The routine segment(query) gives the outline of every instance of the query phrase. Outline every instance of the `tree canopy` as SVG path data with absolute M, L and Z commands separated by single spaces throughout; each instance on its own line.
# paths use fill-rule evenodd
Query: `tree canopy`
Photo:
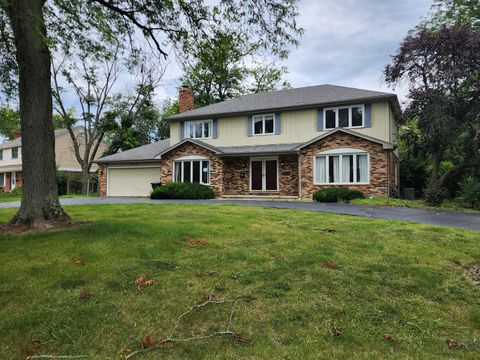
M 133 66 L 138 63 L 138 56 L 148 46 L 157 54 L 166 57 L 174 50 L 181 52 L 197 44 L 210 41 L 218 31 L 229 29 L 242 33 L 243 41 L 257 48 L 262 48 L 283 57 L 288 54 L 289 46 L 297 44 L 302 30 L 296 23 L 297 11 L 297 0 L 222 0 L 210 6 L 201 1 L 187 1 L 179 0 L 165 1 L 143 0 L 116 1 L 102 0 L 0 0 L 0 79 L 2 86 L 0 90 L 3 96 L 18 97 L 21 123 L 23 156 L 22 169 L 24 182 L 22 204 L 12 223 L 34 225 L 48 222 L 71 221 L 59 204 L 55 179 L 55 167 L 54 138 L 52 121 L 51 54 L 58 52 L 67 54 L 76 49 L 100 56 L 107 55 L 112 44 L 129 51 L 128 63 Z M 238 29 L 249 29 L 242 32 Z

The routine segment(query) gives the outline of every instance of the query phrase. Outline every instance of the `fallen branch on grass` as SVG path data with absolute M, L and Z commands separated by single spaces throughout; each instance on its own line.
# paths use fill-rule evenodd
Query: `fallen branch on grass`
M 199 304 L 195 304 L 177 318 L 177 320 L 168 337 L 160 340 L 155 345 L 154 343 L 143 349 L 135 351 L 127 355 L 124 359 L 129 359 L 133 357 L 156 349 L 168 343 L 196 341 L 216 337 L 228 336 L 233 337 L 237 335 L 236 333 L 231 330 L 235 310 L 237 303 L 247 298 L 243 297 L 232 300 L 214 300 L 213 291 L 205 295 L 205 301 Z M 182 319 L 187 315 L 197 309 L 203 308 L 210 304 L 223 304 L 226 303 L 232 303 L 232 306 L 226 330 L 216 332 L 206 335 L 202 335 L 185 338 L 179 338 L 175 337 L 175 333 Z M 152 341 L 150 337 L 148 342 Z

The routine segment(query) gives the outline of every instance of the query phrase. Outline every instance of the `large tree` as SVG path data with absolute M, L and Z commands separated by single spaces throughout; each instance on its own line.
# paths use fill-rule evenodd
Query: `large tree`
M 386 81 L 391 84 L 409 83 L 409 101 L 404 120 L 415 119 L 421 134 L 422 140 L 432 155 L 431 172 L 426 191 L 426 200 L 431 204 L 437 204 L 445 198 L 447 186 L 458 177 L 466 169 L 480 165 L 479 151 L 480 129 L 480 32 L 465 26 L 442 27 L 438 29 L 420 29 L 406 37 L 392 60 L 392 64 L 385 68 Z M 445 172 L 441 173 L 441 165 L 447 155 L 455 165 Z
M 191 88 L 194 92 L 195 100 L 195 105 L 200 107 L 232 98 L 248 93 L 255 93 L 289 87 L 289 83 L 282 79 L 287 72 L 286 66 L 276 66 L 275 57 L 270 56 L 270 59 L 263 54 L 263 49 L 256 43 L 252 43 L 245 37 L 244 32 L 230 29 L 215 32 L 212 38 L 201 42 L 188 43 L 185 47 L 185 56 L 182 62 L 184 73 L 181 80 L 184 86 Z M 280 53 L 276 55 L 282 59 L 286 57 L 286 53 Z
M 105 135 L 109 132 L 111 143 L 108 153 L 113 153 L 119 150 L 117 146 L 120 139 L 124 144 L 129 136 L 132 147 L 142 145 L 149 139 L 141 139 L 150 129 L 158 118 L 152 103 L 153 94 L 163 74 L 163 69 L 159 67 L 158 63 L 152 63 L 146 59 L 139 59 L 128 67 L 136 69 L 136 75 L 130 77 L 120 53 L 116 47 L 111 51 L 107 51 L 109 56 L 98 59 L 97 54 L 84 53 L 67 55 L 58 61 L 52 61 L 54 108 L 55 112 L 61 116 L 63 126 L 67 128 L 72 142 L 75 156 L 82 170 L 82 192 L 87 193 L 91 167 L 101 148 Z M 118 85 L 120 76 L 136 83 L 130 90 L 127 85 Z M 67 107 L 65 98 L 76 100 L 80 111 Z
M 106 44 L 116 43 L 135 51 L 145 45 L 137 40 L 140 32 L 156 51 L 166 57 L 171 48 L 190 39 L 209 39 L 213 29 L 224 27 L 248 28 L 249 32 L 244 34 L 253 42 L 277 53 L 284 53 L 288 44 L 295 43 L 300 30 L 294 21 L 297 15 L 296 0 L 221 0 L 216 6 L 207 6 L 201 1 L 188 1 L 180 0 L 168 1 L 140 0 L 118 1 L 102 0 L 0 0 L 1 59 L 0 66 L 1 80 L 8 85 L 12 84 L 10 80 L 18 74 L 18 86 L 4 86 L 2 90 L 18 89 L 22 136 L 23 158 L 23 195 L 21 207 L 11 222 L 17 224 L 40 225 L 51 222 L 62 222 L 71 220 L 60 205 L 58 199 L 55 176 L 54 136 L 52 123 L 51 50 L 68 52 L 73 45 L 92 51 L 102 51 Z

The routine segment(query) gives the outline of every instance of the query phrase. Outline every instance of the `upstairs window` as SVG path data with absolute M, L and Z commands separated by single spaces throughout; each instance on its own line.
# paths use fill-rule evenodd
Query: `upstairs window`
M 324 129 L 332 129 L 340 127 L 343 128 L 357 128 L 364 127 L 364 105 L 356 105 L 354 106 L 349 106 L 334 108 L 329 108 L 324 110 Z
M 13 147 L 11 150 L 11 158 L 14 159 L 18 159 L 19 149 L 18 147 Z
M 263 135 L 274 134 L 275 132 L 275 126 L 274 117 L 273 113 L 268 115 L 257 115 L 253 116 L 253 123 L 254 135 Z
M 3 149 L 0 149 L 0 160 L 3 160 Z
M 185 121 L 185 138 L 198 139 L 208 139 L 212 138 L 212 120 L 203 120 L 199 121 Z

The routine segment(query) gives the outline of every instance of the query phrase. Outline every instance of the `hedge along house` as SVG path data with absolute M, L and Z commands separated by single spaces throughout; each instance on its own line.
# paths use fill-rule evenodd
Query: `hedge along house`
M 329 85 L 316 86 L 247 95 L 194 110 L 192 91 L 181 88 L 179 101 L 180 113 L 169 118 L 171 139 L 100 159 L 100 195 L 132 195 L 132 181 L 142 182 L 144 190 L 136 195 L 148 195 L 151 182 L 198 182 L 212 187 L 221 197 L 270 197 L 311 198 L 314 191 L 323 187 L 338 186 L 361 190 L 366 196 L 379 197 L 395 194 L 399 185 L 399 179 L 396 120 L 401 112 L 396 95 L 387 93 Z M 129 180 L 125 180 L 116 169 L 124 167 Z M 147 165 L 153 169 L 147 177 L 145 169 Z M 138 152 L 150 152 L 139 157 Z

